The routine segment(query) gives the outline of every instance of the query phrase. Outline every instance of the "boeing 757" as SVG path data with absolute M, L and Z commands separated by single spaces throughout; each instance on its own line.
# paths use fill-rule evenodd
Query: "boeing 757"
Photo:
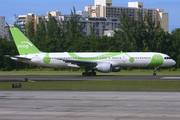
M 174 66 L 176 63 L 171 57 L 167 55 L 162 53 L 152 52 L 66 52 L 56 53 L 42 52 L 36 48 L 36 47 L 21 31 L 17 28 L 10 28 L 12 35 L 19 53 L 19 55 L 11 56 L 13 55 L 6 55 L 6 57 L 10 57 L 13 61 L 14 60 L 25 63 L 30 64 L 47 67 L 62 68 L 81 68 L 86 70 L 81 74 L 84 76 L 96 76 L 96 71 L 104 73 L 115 72 L 120 72 L 123 66 L 124 67 L 151 67 L 155 68 L 154 71 L 153 75 L 156 76 L 156 69 L 159 67 L 167 67 Z M 93 72 L 88 72 L 91 71 Z

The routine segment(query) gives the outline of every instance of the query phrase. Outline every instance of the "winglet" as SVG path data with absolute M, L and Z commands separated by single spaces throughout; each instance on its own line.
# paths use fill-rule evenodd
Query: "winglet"
M 25 55 L 29 54 L 42 53 L 42 52 L 37 49 L 35 45 L 34 47 L 34 45 L 21 31 L 17 28 L 10 28 L 11 33 L 15 42 L 17 48 L 20 55 Z

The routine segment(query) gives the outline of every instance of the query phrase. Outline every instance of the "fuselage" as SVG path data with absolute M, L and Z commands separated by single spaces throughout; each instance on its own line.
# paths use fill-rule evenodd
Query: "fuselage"
M 78 52 L 72 53 L 64 52 L 62 53 L 40 53 L 36 54 L 20 55 L 20 57 L 28 58 L 31 60 L 13 58 L 15 59 L 14 60 L 30 64 L 43 66 L 48 67 L 62 68 L 67 67 L 74 67 L 81 68 L 82 66 L 80 67 L 77 65 L 65 62 L 61 59 L 75 60 L 90 61 L 94 61 L 98 63 L 108 63 L 112 64 L 112 67 L 167 67 L 172 66 L 176 64 L 176 62 L 167 55 L 162 53 L 150 52 L 105 52 Z

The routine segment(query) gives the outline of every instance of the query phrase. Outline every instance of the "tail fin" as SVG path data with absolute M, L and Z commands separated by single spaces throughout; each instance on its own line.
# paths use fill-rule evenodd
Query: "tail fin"
M 27 37 L 17 28 L 10 28 L 11 33 L 15 42 L 17 48 L 20 55 L 25 55 L 30 54 L 41 53 L 41 51 L 39 51 Z

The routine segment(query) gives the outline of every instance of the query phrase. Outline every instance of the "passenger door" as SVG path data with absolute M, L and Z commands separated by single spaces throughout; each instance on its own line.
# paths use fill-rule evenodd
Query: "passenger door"
M 124 62 L 126 62 L 126 59 L 124 55 L 122 58 L 123 63 Z

